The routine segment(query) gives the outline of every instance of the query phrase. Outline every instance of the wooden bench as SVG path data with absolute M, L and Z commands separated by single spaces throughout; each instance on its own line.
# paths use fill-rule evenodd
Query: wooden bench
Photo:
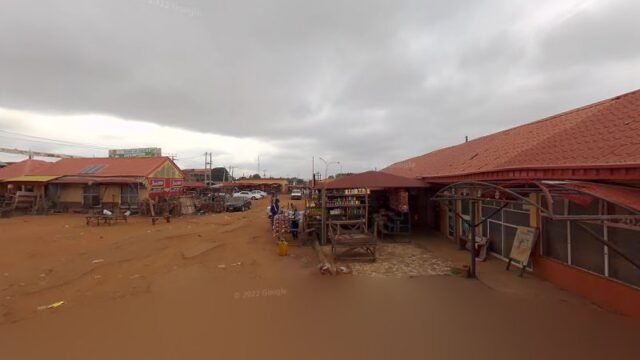
M 375 237 L 367 231 L 364 218 L 361 220 L 351 220 L 329 221 L 329 237 L 332 243 L 332 253 L 335 259 L 339 258 L 348 259 L 364 259 L 376 261 L 376 252 L 377 242 Z M 357 250 L 363 250 L 359 254 L 353 253 Z
M 113 217 L 112 216 L 100 215 L 89 215 L 87 216 L 86 217 L 86 225 L 90 225 L 93 221 L 98 227 L 101 223 L 111 225 L 113 221 Z
M 164 218 L 167 223 L 170 223 L 171 221 L 171 215 L 166 215 L 162 216 L 152 216 L 152 225 L 155 225 L 157 222 L 159 220 L 163 218 Z
M 105 215 L 100 213 L 96 213 L 86 216 L 86 224 L 89 225 L 93 222 L 99 227 L 100 223 L 111 225 L 113 223 L 117 223 L 118 221 L 122 221 L 128 224 L 128 216 L 118 209 L 111 215 Z

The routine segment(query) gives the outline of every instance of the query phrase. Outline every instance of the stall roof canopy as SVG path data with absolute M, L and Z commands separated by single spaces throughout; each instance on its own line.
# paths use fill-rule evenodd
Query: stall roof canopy
M 99 177 L 77 176 L 64 176 L 50 182 L 56 184 L 136 184 L 144 182 L 144 178 L 128 177 Z
M 632 92 L 513 128 L 482 137 L 454 146 L 445 148 L 393 164 L 382 171 L 397 175 L 424 179 L 429 181 L 447 183 L 468 180 L 486 181 L 520 179 L 593 180 L 638 178 L 640 169 L 640 89 Z
M 425 182 L 415 179 L 395 175 L 383 172 L 375 171 L 369 171 L 336 179 L 321 186 L 330 189 L 364 188 L 416 188 L 425 187 L 429 186 Z
M 55 179 L 59 177 L 57 176 L 41 176 L 23 175 L 25 176 L 20 176 L 3 180 L 2 181 L 2 182 L 9 183 L 45 183 Z
M 580 182 L 574 183 L 564 183 L 563 186 L 574 189 L 579 191 L 624 207 L 640 212 L 640 189 L 628 187 L 610 185 L 594 183 Z
M 0 181 L 21 176 L 28 175 L 34 175 L 36 171 L 51 164 L 45 161 L 37 160 L 25 160 L 20 162 L 12 164 L 0 169 Z

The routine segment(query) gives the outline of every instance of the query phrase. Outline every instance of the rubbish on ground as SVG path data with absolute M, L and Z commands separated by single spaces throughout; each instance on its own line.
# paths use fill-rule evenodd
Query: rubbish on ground
M 331 268 L 329 264 L 325 263 L 324 264 L 320 264 L 318 267 L 321 274 L 325 275 L 326 274 L 331 274 Z
M 141 277 L 143 276 L 139 274 L 135 274 L 135 275 L 130 276 L 130 279 L 136 279 Z
M 222 269 L 226 268 L 226 265 L 222 264 L 217 266 L 219 267 L 218 268 Z
M 103 277 L 100 275 L 94 275 L 94 279 L 100 279 Z
M 59 301 L 48 305 L 38 306 L 37 309 L 39 310 L 43 310 L 56 308 L 61 306 L 66 302 L 62 301 Z
M 343 274 L 348 274 L 352 273 L 352 269 L 346 266 L 338 266 L 337 269 L 338 273 Z
M 105 215 L 110 216 L 114 214 L 110 211 L 106 209 L 103 210 L 103 215 Z
M 42 273 L 38 276 L 42 277 L 46 277 L 46 274 Z
M 92 261 L 92 264 L 96 264 L 99 263 L 104 262 L 104 259 L 96 259 Z
M 237 266 L 243 264 L 240 262 L 232 264 L 229 266 Z

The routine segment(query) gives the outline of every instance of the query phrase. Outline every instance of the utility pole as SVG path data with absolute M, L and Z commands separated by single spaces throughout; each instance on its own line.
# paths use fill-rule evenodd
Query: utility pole
M 260 155 L 258 155 L 258 172 L 257 172 L 259 175 L 261 168 L 260 159 Z
M 210 152 L 205 152 L 205 170 L 204 168 L 205 173 L 204 174 L 205 184 L 208 188 L 210 186 L 212 173 L 212 153 Z
M 263 170 L 263 178 L 266 178 L 266 171 L 268 170 Z

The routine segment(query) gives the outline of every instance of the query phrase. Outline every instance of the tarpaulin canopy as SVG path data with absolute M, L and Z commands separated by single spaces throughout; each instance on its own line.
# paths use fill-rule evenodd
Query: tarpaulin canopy
M 366 188 L 373 189 L 378 188 L 382 189 L 389 188 L 421 188 L 430 186 L 426 183 L 417 179 L 403 177 L 387 173 L 376 171 L 369 171 L 336 179 L 333 181 L 321 184 L 318 186 L 330 189 Z

